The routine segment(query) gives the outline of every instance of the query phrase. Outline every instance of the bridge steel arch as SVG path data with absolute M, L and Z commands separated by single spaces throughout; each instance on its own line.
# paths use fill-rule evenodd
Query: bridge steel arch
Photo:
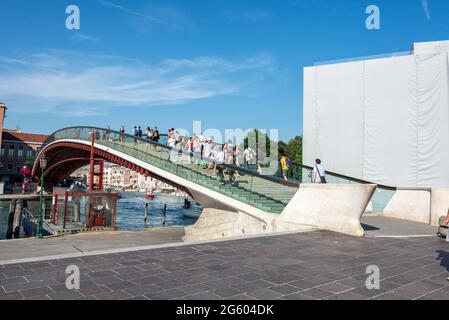
M 46 146 L 39 154 L 34 164 L 32 172 L 32 177 L 39 178 L 41 174 L 40 160 L 44 155 L 48 160 L 47 168 L 45 171 L 45 182 L 52 185 L 56 185 L 61 182 L 72 173 L 90 163 L 90 156 L 91 146 L 87 145 L 85 141 L 65 141 L 57 141 Z M 95 159 L 101 159 L 114 164 L 124 167 L 147 177 L 151 177 L 168 184 L 172 185 L 177 188 L 190 194 L 189 190 L 183 186 L 168 180 L 141 166 L 137 165 L 130 159 L 126 159 L 122 156 L 114 154 L 110 152 L 102 146 L 96 144 L 94 150 Z

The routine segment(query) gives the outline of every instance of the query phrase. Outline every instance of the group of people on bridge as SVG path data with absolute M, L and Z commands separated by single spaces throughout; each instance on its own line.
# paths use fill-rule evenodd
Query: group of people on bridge
M 213 175 L 219 177 L 222 182 L 224 182 L 224 172 L 228 175 L 231 183 L 235 183 L 235 178 L 239 176 L 238 170 L 233 170 L 228 166 L 222 165 L 233 165 L 239 167 L 242 165 L 249 170 L 255 170 L 258 174 L 262 174 L 262 160 L 264 152 L 259 149 L 256 150 L 248 145 L 242 152 L 242 148 L 238 145 L 234 144 L 232 140 L 229 140 L 223 144 L 214 143 L 212 138 L 206 137 L 201 133 L 189 137 L 183 136 L 173 128 L 168 130 L 167 137 L 165 144 L 172 150 L 170 159 L 175 162 L 184 154 L 188 155 L 190 163 L 196 163 L 205 171 L 213 170 Z M 135 143 L 139 143 L 139 139 L 145 139 L 160 144 L 161 136 L 157 127 L 148 127 L 144 133 L 141 125 L 135 125 L 131 133 L 135 138 Z M 286 156 L 285 152 L 281 151 L 279 161 L 280 172 L 284 180 L 288 181 L 291 176 L 293 165 L 292 161 Z M 312 183 L 326 183 L 326 172 L 322 164 L 320 159 L 317 159 L 310 176 Z M 125 135 L 126 131 L 123 125 L 120 130 L 121 135 Z

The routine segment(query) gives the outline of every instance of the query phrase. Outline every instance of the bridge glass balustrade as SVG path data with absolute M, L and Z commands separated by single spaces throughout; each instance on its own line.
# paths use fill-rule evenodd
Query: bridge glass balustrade
M 54 141 L 70 139 L 91 141 L 91 131 L 95 132 L 96 143 L 123 153 L 180 177 L 265 211 L 273 213 L 280 213 L 298 190 L 299 184 L 291 182 L 286 182 L 274 176 L 263 176 L 245 168 L 232 165 L 218 164 L 215 171 L 212 159 L 203 158 L 199 155 L 175 148 L 171 149 L 162 143 L 157 144 L 147 140 L 105 129 L 83 127 L 64 129 L 53 134 L 46 143 L 50 143 Z M 210 169 L 202 169 L 199 164 L 203 159 Z M 162 136 L 160 142 L 166 141 L 166 137 Z
M 167 136 L 162 134 L 158 143 L 139 138 L 111 130 L 91 127 L 74 127 L 60 130 L 51 135 L 46 144 L 56 140 L 69 139 L 91 141 L 91 132 L 95 132 L 96 143 L 109 147 L 171 173 L 235 199 L 265 211 L 275 213 L 280 213 L 298 190 L 300 183 L 310 183 L 312 179 L 312 167 L 296 164 L 292 164 L 288 173 L 288 181 L 283 180 L 278 160 L 268 159 L 261 161 L 262 172 L 269 171 L 264 164 L 269 163 L 275 167 L 271 175 L 258 175 L 256 164 L 248 168 L 244 163 L 240 166 L 232 165 L 219 165 L 219 168 L 223 168 L 223 175 L 213 169 L 213 161 L 195 153 L 191 154 L 185 150 L 179 150 L 180 143 L 173 150 L 166 146 Z M 394 188 L 380 186 L 371 200 L 369 210 L 381 212 L 394 194 Z M 326 178 L 328 183 L 343 184 L 359 184 L 368 182 L 337 174 L 327 171 Z M 210 168 L 206 170 L 199 167 L 200 160 L 205 161 Z M 221 148 L 220 144 L 214 144 L 214 148 Z

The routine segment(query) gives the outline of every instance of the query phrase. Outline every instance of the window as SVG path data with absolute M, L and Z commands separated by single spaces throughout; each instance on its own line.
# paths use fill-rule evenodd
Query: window
M 18 158 L 23 158 L 24 156 L 24 147 L 22 146 L 20 146 L 18 152 Z
M 27 156 L 29 157 L 33 157 L 34 155 L 34 150 L 32 148 L 28 148 L 28 152 Z
M 3 157 L 5 157 L 6 154 L 5 145 L 2 145 L 1 148 L 0 156 Z
M 14 149 L 15 149 L 14 145 L 10 145 L 9 147 L 9 151 L 8 156 L 10 157 L 14 157 Z

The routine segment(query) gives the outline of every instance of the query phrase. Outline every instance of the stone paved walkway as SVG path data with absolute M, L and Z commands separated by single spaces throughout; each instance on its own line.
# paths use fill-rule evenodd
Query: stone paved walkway
M 449 282 L 445 279 L 449 274 L 449 244 L 436 237 L 412 238 L 355 238 L 327 232 L 313 232 L 233 241 L 112 254 L 0 266 L 0 299 L 223 299 L 400 299 L 449 299 Z M 81 273 L 81 287 L 79 291 L 67 290 L 65 286 L 65 268 L 73 264 L 79 266 Z M 366 269 L 370 265 L 378 265 L 381 277 L 380 290 L 369 290 L 365 289 Z

